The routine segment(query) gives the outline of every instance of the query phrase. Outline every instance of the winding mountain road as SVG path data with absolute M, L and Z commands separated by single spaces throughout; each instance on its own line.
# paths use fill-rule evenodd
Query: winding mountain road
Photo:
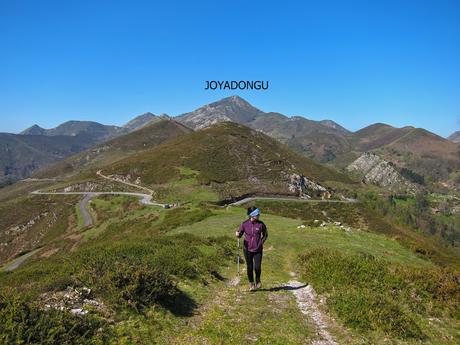
M 95 173 L 101 177 L 108 180 L 124 184 L 128 186 L 134 187 L 142 190 L 148 192 L 148 194 L 144 193 L 128 192 L 118 192 L 114 191 L 108 192 L 45 192 L 38 190 L 31 192 L 31 194 L 38 195 L 84 195 L 84 197 L 80 200 L 79 205 L 79 209 L 83 218 L 85 227 L 92 225 L 93 221 L 90 213 L 87 206 L 89 201 L 95 196 L 104 195 L 122 195 L 135 196 L 139 198 L 139 202 L 144 205 L 151 205 L 156 206 L 165 207 L 166 204 L 158 203 L 152 200 L 153 190 L 133 183 L 128 182 L 105 175 L 100 170 Z
M 83 199 L 79 203 L 79 209 L 84 219 L 85 226 L 89 226 L 93 224 L 92 219 L 87 207 L 88 203 L 93 197 L 101 195 L 120 195 L 135 196 L 139 198 L 139 202 L 144 205 L 149 205 L 165 207 L 166 204 L 159 203 L 152 201 L 152 195 L 142 193 L 128 192 L 43 192 L 39 190 L 34 191 L 30 194 L 39 195 L 84 195 Z
M 43 192 L 39 190 L 34 191 L 30 194 L 41 195 L 92 195 L 93 197 L 99 195 L 126 195 L 139 197 L 139 202 L 142 204 L 147 205 L 164 206 L 165 204 L 155 202 L 151 200 L 153 196 L 146 194 L 142 193 L 128 192 Z

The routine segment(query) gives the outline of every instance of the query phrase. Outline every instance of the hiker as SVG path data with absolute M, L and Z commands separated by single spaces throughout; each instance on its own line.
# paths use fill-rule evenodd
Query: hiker
M 240 228 L 236 232 L 236 236 L 240 239 L 244 232 L 245 238 L 243 248 L 245 258 L 247 266 L 247 274 L 250 285 L 250 290 L 252 291 L 261 287 L 261 283 L 260 279 L 261 275 L 261 266 L 263 249 L 263 245 L 268 237 L 268 232 L 265 224 L 259 220 L 260 210 L 253 206 L 247 209 L 247 214 L 249 218 L 241 224 Z M 255 271 L 256 278 L 254 283 L 254 278 L 253 271 Z

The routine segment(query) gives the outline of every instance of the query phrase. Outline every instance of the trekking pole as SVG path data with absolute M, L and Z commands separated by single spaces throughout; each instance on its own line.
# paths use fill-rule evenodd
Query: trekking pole
M 240 238 L 238 238 L 237 241 L 238 252 L 237 259 L 237 270 L 238 278 L 239 280 L 240 274 Z

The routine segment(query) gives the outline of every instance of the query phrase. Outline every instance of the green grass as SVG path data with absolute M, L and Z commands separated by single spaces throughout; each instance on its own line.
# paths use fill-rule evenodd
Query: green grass
M 339 221 L 344 224 L 357 228 L 384 235 L 397 240 L 419 256 L 433 261 L 438 264 L 446 266 L 459 267 L 460 257 L 459 253 L 439 243 L 437 238 L 430 238 L 421 233 L 402 224 L 397 224 L 390 216 L 386 216 L 380 212 L 379 207 L 387 202 L 375 193 L 368 193 L 363 202 L 353 204 L 333 203 L 316 203 L 280 202 L 275 201 L 259 200 L 255 203 L 265 212 L 298 219 L 305 224 L 311 224 L 316 219 L 322 221 Z
M 111 196 L 104 196 L 101 198 L 93 198 L 91 204 L 92 208 L 96 214 L 98 219 L 95 225 L 83 231 L 83 241 L 97 240 L 100 235 L 112 226 L 116 226 L 119 222 L 141 222 L 147 220 L 151 221 L 151 225 L 157 224 L 164 211 L 161 207 L 140 205 L 137 197 L 121 196 L 112 200 Z
M 12 298 L 11 289 L 19 290 L 21 296 L 25 293 L 29 294 L 33 299 L 43 292 L 63 289 L 67 286 L 89 286 L 97 297 L 102 300 L 115 313 L 117 321 L 116 332 L 123 329 L 124 322 L 137 319 L 143 319 L 143 315 L 155 313 L 171 314 L 177 317 L 190 317 L 197 306 L 194 295 L 190 296 L 187 290 L 181 287 L 189 285 L 193 287 L 192 291 L 202 289 L 212 282 L 221 266 L 228 264 L 228 258 L 232 254 L 225 238 L 215 239 L 205 239 L 186 234 L 165 237 L 145 223 L 133 225 L 139 228 L 133 235 L 128 237 L 125 233 L 134 230 L 125 228 L 124 224 L 113 224 L 103 236 L 99 236 L 98 241 L 91 241 L 81 246 L 78 252 L 56 256 L 46 259 L 39 259 L 13 272 L 0 273 L 0 291 L 5 291 L 5 298 Z M 57 326 L 53 325 L 38 325 L 36 329 L 9 328 L 4 330 L 8 336 L 26 337 L 26 332 L 43 332 L 47 336 L 56 331 Z M 18 309 L 4 312 L 14 318 L 20 318 Z M 70 329 L 61 329 L 65 336 L 72 334 Z M 127 329 L 124 333 L 135 334 L 137 329 Z M 6 306 L 0 303 L 0 316 Z M 150 236 L 144 236 L 142 230 L 150 232 Z M 107 321 L 103 319 L 103 327 L 108 326 Z M 152 329 L 147 321 L 143 326 Z M 27 303 L 23 308 L 30 308 L 31 304 Z M 123 235 L 118 238 L 115 234 Z M 118 340 L 113 338 L 114 344 Z

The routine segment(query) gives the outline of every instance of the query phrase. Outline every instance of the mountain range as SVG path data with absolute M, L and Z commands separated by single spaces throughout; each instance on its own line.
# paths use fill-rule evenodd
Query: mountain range
M 238 96 L 233 96 L 204 106 L 193 111 L 176 117 L 177 120 L 194 129 L 201 129 L 222 121 L 233 121 L 258 130 L 284 143 L 296 151 L 321 163 L 325 163 L 338 169 L 343 170 L 366 152 L 371 151 L 379 155 L 387 161 L 393 163 L 398 170 L 406 169 L 412 173 L 427 177 L 427 180 L 442 183 L 444 187 L 458 186 L 460 182 L 460 148 L 458 144 L 439 136 L 424 129 L 408 126 L 397 128 L 381 123 L 372 124 L 355 132 L 350 131 L 331 120 L 315 121 L 298 116 L 289 117 L 279 113 L 266 113 L 254 107 Z
M 174 117 L 174 121 L 194 130 L 201 130 L 218 123 L 231 121 L 252 128 L 278 140 L 301 154 L 318 162 L 343 171 L 364 153 L 371 151 L 392 164 L 399 170 L 405 169 L 422 176 L 428 180 L 441 183 L 446 187 L 459 185 L 460 149 L 453 134 L 448 140 L 426 130 L 409 126 L 397 128 L 381 123 L 374 124 L 354 132 L 350 131 L 331 120 L 315 121 L 299 116 L 290 117 L 279 113 L 267 112 L 258 109 L 240 97 L 232 96 L 199 108 L 193 111 Z M 11 181 L 26 177 L 43 167 L 74 154 L 92 148 L 100 151 L 107 141 L 120 138 L 166 117 L 146 113 L 136 117 L 121 127 L 103 125 L 96 122 L 84 121 L 68 121 L 55 128 L 45 129 L 35 125 L 23 131 L 20 135 L 8 134 L 0 134 L 1 141 L 4 148 L 0 161 L 0 168 L 3 173 L 0 180 Z M 35 145 L 34 141 L 46 140 L 51 143 L 47 148 L 59 146 L 61 150 L 42 150 L 40 145 Z M 140 143 L 147 134 L 148 130 L 137 133 Z
M 0 133 L 0 186 L 4 185 L 29 176 L 34 172 L 40 169 L 98 144 L 119 136 L 125 135 L 161 118 L 150 113 L 146 113 L 136 117 L 121 127 L 102 124 L 90 121 L 68 121 L 54 128 L 48 129 L 42 128 L 36 124 L 26 129 L 19 134 Z
M 159 117 L 149 112 L 147 112 L 134 118 L 121 127 L 112 125 L 104 125 L 97 122 L 89 121 L 67 121 L 54 128 L 48 129 L 44 129 L 36 124 L 26 129 L 18 134 L 25 135 L 36 135 L 55 136 L 59 135 L 74 136 L 84 133 L 93 138 L 95 142 L 101 142 L 109 139 L 129 132 L 141 128 Z

